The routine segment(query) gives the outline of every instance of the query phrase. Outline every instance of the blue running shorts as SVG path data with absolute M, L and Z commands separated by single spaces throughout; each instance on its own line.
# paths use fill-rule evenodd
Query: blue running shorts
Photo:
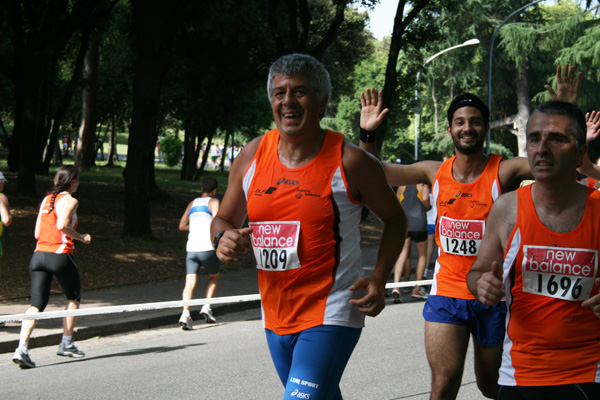
M 284 399 L 337 400 L 342 399 L 339 383 L 346 365 L 361 335 L 362 329 L 330 325 L 321 325 L 294 334 L 284 335 L 278 335 L 269 329 L 265 329 L 268 344 L 272 359 L 281 381 L 285 387 Z
M 435 295 L 430 295 L 424 307 L 423 316 L 426 321 L 468 326 L 477 344 L 482 347 L 498 346 L 502 345 L 505 333 L 506 302 L 502 301 L 496 306 L 486 306 L 474 299 L 468 300 Z
M 436 225 L 434 224 L 428 224 L 427 227 L 427 231 L 428 235 L 434 234 L 435 232 Z

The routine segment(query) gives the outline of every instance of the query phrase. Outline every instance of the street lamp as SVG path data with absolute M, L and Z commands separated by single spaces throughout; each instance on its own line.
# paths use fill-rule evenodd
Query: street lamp
M 492 62 L 494 43 L 497 35 L 501 27 L 512 17 L 519 12 L 543 0 L 536 0 L 532 2 L 527 4 L 513 12 L 506 18 L 500 24 L 496 29 L 493 34 L 490 45 L 490 50 L 488 72 L 488 108 L 490 112 L 490 116 L 491 118 L 492 103 L 492 99 L 491 95 L 492 91 Z M 487 134 L 486 143 L 486 151 L 489 155 L 490 151 L 491 129 L 489 129 Z
M 415 120 L 415 137 L 414 158 L 416 162 L 418 159 L 418 123 L 419 117 L 422 112 L 422 107 L 418 95 L 418 83 L 421 71 L 423 67 L 431 61 L 440 55 L 447 52 L 461 47 L 478 44 L 480 43 L 479 39 L 470 39 L 461 44 L 450 47 L 443 50 L 437 53 L 430 57 L 422 64 L 421 68 L 417 72 L 415 88 L 414 110 Z

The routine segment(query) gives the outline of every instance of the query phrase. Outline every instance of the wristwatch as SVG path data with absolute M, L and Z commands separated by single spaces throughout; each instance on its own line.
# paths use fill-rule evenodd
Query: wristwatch
M 224 233 L 224 231 L 220 231 L 216 233 L 213 243 L 214 250 L 217 250 L 219 242 L 222 237 Z

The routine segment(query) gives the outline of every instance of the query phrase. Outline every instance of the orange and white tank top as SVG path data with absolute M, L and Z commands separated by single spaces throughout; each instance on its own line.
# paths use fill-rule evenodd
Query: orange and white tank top
M 507 305 L 506 330 L 499 383 L 508 386 L 546 386 L 593 382 L 600 382 L 600 319 L 589 309 L 580 307 L 583 301 L 599 293 L 593 280 L 600 275 L 598 269 L 598 249 L 600 245 L 600 231 L 597 225 L 600 218 L 600 193 L 588 187 L 585 212 L 580 223 L 573 231 L 565 233 L 555 233 L 544 226 L 538 218 L 531 196 L 531 185 L 518 189 L 518 217 L 506 248 L 503 269 Z
M 351 197 L 342 164 L 342 147 L 344 136 L 328 130 L 321 150 L 313 160 L 303 167 L 291 169 L 282 165 L 278 156 L 279 131 L 271 130 L 265 134 L 244 176 L 243 186 L 247 201 L 247 207 L 250 224 L 254 231 L 251 237 L 253 249 L 257 263 L 264 326 L 280 335 L 291 334 L 320 325 L 338 325 L 352 327 L 364 327 L 364 316 L 356 307 L 349 304 L 349 299 L 362 297 L 364 292 L 352 292 L 347 289 L 364 275 L 361 264 L 360 236 L 359 225 L 362 205 Z
M 436 242 L 439 248 L 439 255 L 437 259 L 431 294 L 463 299 L 474 299 L 466 284 L 466 276 L 477 257 L 485 229 L 487 218 L 493 203 L 501 193 L 498 175 L 499 166 L 502 159 L 499 155 L 491 154 L 486 166 L 479 178 L 470 183 L 465 184 L 454 180 L 452 170 L 456 155 L 443 163 L 437 173 L 433 184 L 432 193 L 437 209 Z
M 39 236 L 37 241 L 37 245 L 35 251 L 41 251 L 61 254 L 68 253 L 72 254 L 74 247 L 72 238 L 64 234 L 56 228 L 56 224 L 58 216 L 60 203 L 71 197 L 69 193 L 65 191 L 58 194 L 55 199 L 53 211 L 49 212 L 52 195 L 46 196 L 42 202 L 39 212 L 41 215 Z M 75 229 L 77 226 L 78 222 L 76 213 L 72 213 L 70 217 L 70 225 Z

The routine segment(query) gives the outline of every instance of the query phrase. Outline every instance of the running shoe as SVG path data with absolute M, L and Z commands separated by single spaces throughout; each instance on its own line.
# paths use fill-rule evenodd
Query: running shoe
M 213 313 L 211 309 L 207 307 L 203 307 L 200 314 L 206 321 L 206 323 L 214 323 L 217 321 L 216 320 L 213 315 Z
M 183 330 L 191 330 L 193 329 L 192 324 L 192 318 L 189 316 L 186 317 L 182 315 L 179 321 L 179 324 Z
M 85 353 L 81 351 L 72 343 L 68 346 L 63 343 L 61 343 L 58 350 L 57 355 L 75 358 L 80 358 L 85 357 Z
M 396 288 L 392 290 L 393 303 L 396 304 L 402 303 L 401 293 L 399 289 L 398 288 Z
M 36 364 L 30 359 L 28 352 L 24 352 L 17 348 L 12 358 L 13 363 L 17 364 L 22 369 L 36 368 Z
M 420 287 L 422 288 L 418 288 L 415 286 L 412 291 L 411 296 L 412 298 L 421 299 L 426 299 L 430 296 L 429 295 L 425 289 L 426 288 Z

